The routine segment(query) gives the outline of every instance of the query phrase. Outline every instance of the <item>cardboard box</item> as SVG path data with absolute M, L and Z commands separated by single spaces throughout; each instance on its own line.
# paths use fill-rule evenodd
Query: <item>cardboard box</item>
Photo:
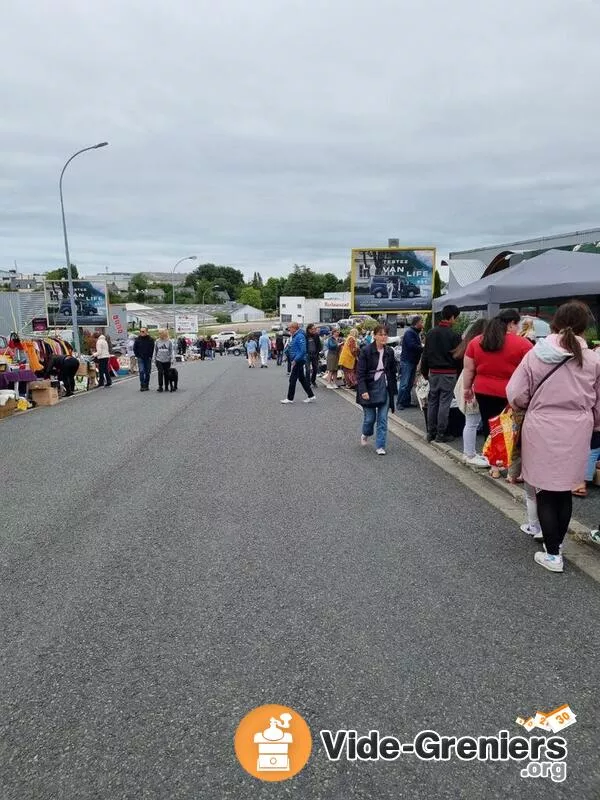
M 88 366 L 87 362 L 84 361 L 80 361 L 78 369 L 76 373 L 77 376 L 87 376 L 88 374 Z
M 59 400 L 58 390 L 55 388 L 50 388 L 37 389 L 32 392 L 33 401 L 39 406 L 51 406 L 57 404 Z
M 46 389 L 51 387 L 51 383 L 50 378 L 46 380 L 40 380 L 29 383 L 29 390 L 39 390 Z
M 593 483 L 596 485 L 600 485 L 600 469 L 597 462 Z
M 0 406 L 0 419 L 3 419 L 7 417 L 12 415 L 16 410 L 17 406 L 17 402 L 13 399 L 9 399 L 3 406 Z

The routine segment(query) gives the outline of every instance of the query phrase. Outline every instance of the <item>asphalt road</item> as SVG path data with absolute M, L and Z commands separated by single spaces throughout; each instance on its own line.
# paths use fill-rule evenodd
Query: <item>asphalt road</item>
M 384 458 L 358 446 L 359 412 L 332 391 L 319 390 L 316 404 L 284 406 L 285 368 L 249 371 L 241 358 L 182 366 L 178 394 L 139 393 L 135 382 L 128 382 L 0 423 L 1 480 L 0 621 L 0 797 L 6 800 L 265 798 L 463 799 L 600 797 L 597 720 L 600 590 L 592 579 L 570 566 L 564 575 L 552 575 L 533 565 L 534 546 L 497 511 L 393 437 Z M 407 741 L 426 727 L 448 735 L 494 735 L 502 728 L 519 735 L 514 717 L 552 708 L 569 702 L 578 720 L 568 731 L 568 775 L 565 783 L 520 778 L 521 763 L 423 762 L 407 755 L 392 763 L 328 762 L 317 734 L 320 729 L 378 729 Z M 303 715 L 313 731 L 313 753 L 304 771 L 288 782 L 267 785 L 244 773 L 234 758 L 232 739 L 239 720 L 254 706 L 273 702 L 289 705 Z

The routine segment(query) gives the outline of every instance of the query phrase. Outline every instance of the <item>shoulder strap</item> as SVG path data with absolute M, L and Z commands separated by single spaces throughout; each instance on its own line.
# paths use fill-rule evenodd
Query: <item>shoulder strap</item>
M 548 378 L 549 378 L 561 367 L 573 358 L 573 356 L 566 356 L 562 361 L 557 364 L 544 376 L 535 389 L 532 394 L 529 403 L 529 407 L 535 395 Z

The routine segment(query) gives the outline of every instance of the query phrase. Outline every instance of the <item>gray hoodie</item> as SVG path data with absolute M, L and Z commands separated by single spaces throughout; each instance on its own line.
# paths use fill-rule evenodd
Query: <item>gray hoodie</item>
M 160 339 L 160 338 L 155 341 L 154 355 L 155 361 L 163 363 L 171 363 L 173 359 L 173 342 L 169 339 Z

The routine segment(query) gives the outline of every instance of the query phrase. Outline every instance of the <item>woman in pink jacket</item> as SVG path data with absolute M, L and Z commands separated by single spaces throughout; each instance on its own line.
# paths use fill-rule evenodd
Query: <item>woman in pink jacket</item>
M 590 310 L 583 302 L 571 301 L 559 307 L 552 323 L 553 334 L 542 340 L 527 354 L 510 379 L 507 389 L 508 402 L 515 408 L 528 409 L 522 428 L 522 474 L 526 483 L 535 488 L 538 511 L 546 552 L 535 553 L 535 561 L 550 571 L 563 572 L 561 545 L 568 529 L 572 511 L 572 487 L 584 481 L 592 431 L 600 428 L 600 357 L 589 349 L 581 336 L 591 320 Z

